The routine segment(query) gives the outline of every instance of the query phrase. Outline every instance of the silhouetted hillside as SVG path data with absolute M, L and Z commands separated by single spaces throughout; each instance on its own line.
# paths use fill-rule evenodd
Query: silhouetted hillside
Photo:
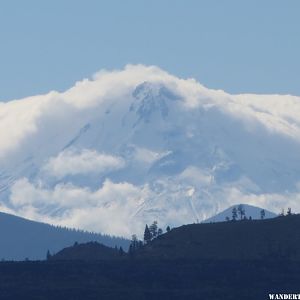
M 146 245 L 137 247 L 139 248 L 129 255 L 142 259 L 207 259 L 230 260 L 277 259 L 285 259 L 300 260 L 300 236 L 299 232 L 300 224 L 300 215 L 289 215 L 291 216 L 280 217 L 264 220 L 247 220 L 185 225 L 174 229 L 167 233 L 159 236 Z M 75 259 L 88 260 L 111 259 L 118 257 L 118 250 L 107 247 L 97 243 L 88 243 L 73 246 L 62 250 L 55 255 L 52 259 L 64 260 Z
M 128 240 L 121 238 L 104 235 L 71 229 L 52 226 L 51 225 L 32 221 L 22 218 L 4 213 L 0 213 L 0 259 L 12 260 L 37 259 L 45 259 L 47 251 L 48 249 L 52 254 L 68 246 L 72 245 L 76 242 L 81 243 L 92 241 L 97 241 L 108 246 L 114 247 L 115 245 L 124 247 L 122 249 L 127 249 L 129 244 Z
M 268 293 L 299 293 L 300 246 L 300 215 L 293 215 L 258 221 L 237 221 L 218 223 L 188 225 L 176 228 L 152 241 L 132 254 L 124 254 L 120 260 L 116 250 L 96 243 L 88 243 L 65 248 L 48 261 L 38 262 L 0 262 L 0 300 L 29 299 L 57 300 L 74 299 L 78 300 L 103 299 L 139 299 L 164 299 L 208 299 L 213 300 L 252 299 L 268 299 Z
M 0 300 L 14 300 L 18 299 L 27 300 L 100 300 L 128 300 L 154 299 L 159 300 L 205 299 L 214 300 L 245 300 L 268 299 L 268 293 L 299 293 L 300 272 L 300 261 L 292 263 L 285 260 L 262 261 L 234 260 L 195 260 L 186 258 L 177 260 L 139 260 L 135 259 L 92 261 L 67 261 L 0 263 Z
M 263 259 L 268 258 L 293 259 L 300 260 L 300 215 L 292 215 L 290 216 L 280 217 L 264 220 L 253 220 L 233 221 L 217 223 L 187 225 L 176 228 L 165 234 L 160 236 L 138 251 L 137 255 L 147 258 L 152 257 L 172 259 L 179 258 L 204 259 L 232 259 L 236 260 L 245 259 Z
M 100 244 L 96 242 L 90 242 L 82 244 L 76 244 L 70 247 L 65 248 L 53 256 L 49 259 L 53 261 L 56 260 L 87 260 L 85 261 L 93 260 L 114 259 L 123 256 L 119 249 L 108 247 L 104 245 Z

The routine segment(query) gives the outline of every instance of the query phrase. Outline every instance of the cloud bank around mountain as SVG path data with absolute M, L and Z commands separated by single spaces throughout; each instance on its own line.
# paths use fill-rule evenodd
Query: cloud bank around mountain
M 300 118 L 300 98 L 288 95 L 231 95 L 223 91 L 209 89 L 192 79 L 180 79 L 154 66 L 128 65 L 122 70 L 108 71 L 102 70 L 89 79 L 81 80 L 64 93 L 54 92 L 0 104 L 0 176 L 1 210 L 37 220 L 126 236 L 140 232 L 146 222 L 156 219 L 163 225 L 177 225 L 203 219 L 230 205 L 243 202 L 263 207 L 279 212 L 281 208 L 290 206 L 300 212 L 299 180 Z M 141 92 L 140 98 L 134 98 L 136 87 L 147 82 L 151 84 Z M 266 184 L 259 186 L 258 181 L 262 181 Z
M 191 219 L 190 213 L 184 203 L 177 203 L 176 208 L 172 207 L 164 213 L 164 217 L 158 223 L 164 228 L 170 224 L 184 224 L 205 219 L 212 215 L 217 211 L 221 211 L 232 205 L 244 203 L 260 207 L 267 207 L 278 214 L 282 208 L 288 207 L 299 208 L 300 193 L 272 194 L 262 194 L 246 193 L 236 187 L 230 187 L 217 190 L 215 194 L 199 194 L 188 185 L 181 184 L 176 187 L 164 182 L 166 186 L 163 192 L 156 193 L 149 189 L 149 185 L 138 186 L 125 182 L 116 184 L 107 179 L 99 189 L 93 191 L 88 188 L 82 188 L 68 184 L 60 184 L 51 189 L 35 185 L 24 178 L 17 181 L 11 190 L 10 204 L 13 206 L 11 210 L 3 209 L 10 213 L 15 213 L 34 220 L 78 228 L 84 228 L 88 230 L 104 232 L 113 235 L 119 235 L 129 237 L 134 233 L 140 234 L 145 224 L 143 218 L 136 218 L 134 223 L 130 221 L 149 199 L 164 197 L 169 193 L 169 201 L 182 201 L 185 196 L 203 198 L 202 208 L 206 206 L 206 210 L 199 210 L 194 219 Z
M 300 140 L 300 110 L 299 97 L 291 96 L 269 95 L 230 95 L 222 91 L 209 90 L 191 78 L 186 80 L 177 78 L 154 66 L 147 67 L 142 65 L 133 66 L 129 64 L 124 70 L 112 71 L 100 71 L 91 79 L 85 79 L 76 83 L 74 87 L 62 93 L 52 91 L 48 94 L 31 97 L 23 99 L 0 103 L 0 134 L 1 138 L 0 151 L 0 158 L 4 160 L 13 153 L 18 152 L 24 147 L 30 147 L 28 144 L 44 138 L 50 138 L 56 134 L 58 130 L 70 131 L 78 128 L 78 124 L 84 124 L 86 120 L 100 113 L 104 114 L 111 105 L 122 107 L 132 100 L 132 90 L 141 82 L 158 82 L 167 86 L 177 94 L 182 96 L 183 101 L 182 105 L 187 109 L 195 109 L 200 106 L 208 108 L 214 105 L 234 118 L 243 119 L 250 129 L 258 122 L 262 124 L 272 132 L 278 132 L 296 139 Z M 35 142 L 31 147 L 35 147 Z
M 71 184 L 62 184 L 56 185 L 54 189 L 48 189 L 42 186 L 37 186 L 31 183 L 25 178 L 17 181 L 12 187 L 11 192 L 10 202 L 13 206 L 13 210 L 20 214 L 29 218 L 44 222 L 45 220 L 62 225 L 68 225 L 72 227 L 83 228 L 93 231 L 101 231 L 112 235 L 117 234 L 129 237 L 133 228 L 128 225 L 128 219 L 135 211 L 136 207 L 140 205 L 146 195 L 147 191 L 128 183 L 114 183 L 107 179 L 100 188 L 94 191 L 87 188 L 76 187 Z

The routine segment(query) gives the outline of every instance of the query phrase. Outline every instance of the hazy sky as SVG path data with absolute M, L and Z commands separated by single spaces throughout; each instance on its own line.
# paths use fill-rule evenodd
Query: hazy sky
M 225 0 L 125 0 L 43 0 L 0 0 L 0 100 L 4 101 L 54 90 L 62 91 L 73 85 L 75 81 L 88 77 L 102 68 L 110 69 L 121 68 L 130 63 L 154 64 L 180 77 L 194 77 L 208 87 L 222 89 L 232 93 L 250 92 L 255 93 L 286 93 L 300 95 L 300 0 L 294 0 Z

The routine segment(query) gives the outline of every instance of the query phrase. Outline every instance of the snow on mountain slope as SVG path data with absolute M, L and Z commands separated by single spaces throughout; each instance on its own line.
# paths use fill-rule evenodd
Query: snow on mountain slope
M 234 207 L 238 208 L 239 205 L 235 205 L 228 208 L 214 216 L 211 217 L 204 221 L 204 223 L 215 222 L 223 222 L 225 221 L 227 217 L 231 220 L 232 220 L 232 211 Z M 261 210 L 263 209 L 255 206 L 244 204 L 239 204 L 243 207 L 245 214 L 246 218 L 252 217 L 252 220 L 258 219 L 261 219 Z M 264 209 L 265 213 L 264 219 L 266 219 L 273 218 L 277 216 L 276 214 L 270 211 Z M 238 220 L 240 219 L 240 215 L 238 215 Z
M 191 79 L 179 79 L 154 66 L 131 65 L 122 70 L 109 72 L 101 71 L 90 80 L 85 79 L 63 93 L 55 92 L 0 104 L 0 176 L 1 210 L 35 220 L 125 236 L 143 231 L 144 224 L 157 219 L 161 226 L 172 226 L 204 220 L 231 205 L 243 202 L 279 212 L 281 208 L 291 206 L 295 212 L 300 209 L 300 97 L 275 95 L 231 95 L 221 91 L 211 90 Z

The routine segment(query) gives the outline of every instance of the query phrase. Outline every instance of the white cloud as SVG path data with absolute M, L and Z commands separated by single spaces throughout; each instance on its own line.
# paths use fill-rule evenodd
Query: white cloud
M 125 165 L 125 161 L 120 157 L 110 155 L 102 153 L 100 153 L 95 150 L 84 149 L 79 152 L 72 150 L 66 150 L 61 152 L 55 157 L 51 157 L 42 169 L 47 172 L 47 173 L 58 178 L 62 178 L 67 175 L 88 174 L 97 174 L 106 173 L 115 170 L 123 168 Z
M 179 179 L 182 180 L 186 180 L 196 185 L 200 185 L 200 184 L 205 186 L 210 184 L 213 180 L 213 175 L 207 170 L 201 170 L 198 168 L 194 166 L 189 166 L 179 175 Z
M 24 178 L 17 181 L 11 189 L 10 204 L 13 208 L 9 211 L 14 213 L 31 219 L 58 224 L 79 228 L 84 228 L 88 230 L 98 231 L 114 235 L 123 235 L 129 237 L 135 229 L 136 224 L 130 222 L 132 217 L 143 203 L 147 194 L 147 189 L 137 187 L 129 183 L 116 183 L 106 180 L 100 188 L 94 191 L 87 188 L 82 188 L 69 184 L 60 184 L 51 189 L 36 185 Z
M 60 225 L 73 227 L 115 235 L 120 235 L 128 237 L 135 233 L 142 237 L 142 232 L 146 223 L 158 220 L 160 226 L 164 228 L 168 225 L 174 226 L 203 220 L 233 205 L 244 203 L 266 208 L 278 214 L 282 208 L 292 207 L 293 211 L 300 211 L 300 193 L 270 194 L 256 194 L 242 190 L 242 185 L 240 188 L 225 186 L 204 186 L 194 185 L 193 180 L 183 183 L 180 177 L 160 180 L 155 183 L 160 188 L 150 187 L 148 185 L 136 186 L 127 182 L 115 183 L 109 180 L 105 180 L 102 186 L 95 190 L 80 187 L 69 184 L 59 184 L 52 188 L 48 188 L 40 184 L 34 184 L 25 178 L 19 180 L 12 186 L 9 206 L 2 205 L 1 210 L 31 219 Z M 199 175 L 197 170 L 193 170 L 197 176 Z M 208 184 L 205 179 L 203 184 Z
M 183 100 L 183 107 L 189 110 L 194 110 L 200 107 L 207 109 L 216 107 L 237 118 L 242 119 L 248 124 L 260 123 L 270 130 L 284 134 L 300 140 L 300 104 L 299 97 L 274 95 L 270 96 L 244 95 L 233 96 L 221 91 L 209 90 L 194 80 L 190 79 L 184 80 L 171 75 L 157 67 L 152 66 L 148 67 L 141 65 L 128 65 L 125 69 L 111 72 L 105 71 L 99 72 L 90 80 L 86 79 L 76 83 L 75 86 L 63 93 L 53 92 L 46 94 L 0 104 L 0 158 L 3 162 L 12 156 L 16 152 L 19 158 L 22 152 L 25 156 L 46 143 L 52 150 L 50 140 L 55 145 L 64 141 L 67 136 L 73 135 L 93 117 L 102 118 L 106 111 L 112 106 L 122 109 L 124 114 L 130 105 L 132 92 L 136 86 L 146 81 L 162 83 L 170 88 L 176 94 L 180 95 Z
M 34 98 L 30 99 L 26 99 L 17 101 L 13 101 L 5 103 L 0 103 L 0 135 L 1 139 L 0 144 L 0 158 L 1 158 L 10 151 L 14 150 L 28 136 L 35 133 L 38 129 L 36 125 L 32 120 L 36 119 L 40 116 L 41 112 L 41 104 Z

